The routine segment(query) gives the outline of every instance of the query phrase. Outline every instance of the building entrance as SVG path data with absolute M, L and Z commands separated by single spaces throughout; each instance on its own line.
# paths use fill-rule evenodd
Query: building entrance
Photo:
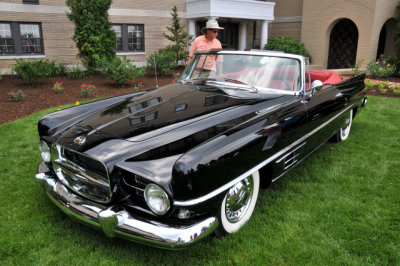
M 356 60 L 358 39 L 358 30 L 355 24 L 351 20 L 347 19 L 343 19 L 338 22 L 333 28 L 330 35 L 329 51 L 328 60 L 328 69 L 333 69 L 350 68 L 355 65 Z
M 223 50 L 224 49 L 233 50 L 237 50 L 238 48 L 238 34 L 239 24 L 235 23 L 230 23 L 218 22 L 220 27 L 224 28 L 224 30 L 220 30 L 217 39 L 221 42 Z M 196 32 L 197 36 L 201 35 L 201 29 L 206 26 L 206 22 L 197 22 L 196 25 Z

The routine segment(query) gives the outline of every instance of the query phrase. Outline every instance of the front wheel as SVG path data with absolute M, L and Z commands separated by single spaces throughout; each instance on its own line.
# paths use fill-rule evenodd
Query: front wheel
M 334 142 L 338 142 L 346 140 L 349 136 L 351 128 L 353 115 L 353 110 L 350 110 L 346 116 L 343 124 L 342 127 L 341 127 L 333 138 Z
M 220 209 L 218 217 L 219 219 L 219 226 L 216 230 L 215 233 L 217 237 L 221 237 L 239 230 L 251 217 L 255 207 L 258 195 L 260 184 L 260 176 L 258 171 L 255 171 L 254 173 L 243 179 L 230 188 L 223 200 Z

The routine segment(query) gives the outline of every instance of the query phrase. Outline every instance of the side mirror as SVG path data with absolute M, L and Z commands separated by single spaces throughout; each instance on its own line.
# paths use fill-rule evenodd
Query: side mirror
M 312 90 L 319 91 L 322 89 L 323 85 L 322 81 L 318 80 L 314 80 L 312 83 Z

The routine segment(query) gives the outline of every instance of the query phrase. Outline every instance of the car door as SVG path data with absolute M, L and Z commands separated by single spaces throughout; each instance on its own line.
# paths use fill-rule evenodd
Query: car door
M 338 89 L 336 85 L 325 85 L 319 90 L 314 90 L 313 95 L 306 96 L 303 100 L 305 104 L 307 112 L 307 131 L 305 152 L 310 153 L 330 138 L 338 129 L 340 124 L 338 120 L 340 114 L 348 103 L 348 99 Z

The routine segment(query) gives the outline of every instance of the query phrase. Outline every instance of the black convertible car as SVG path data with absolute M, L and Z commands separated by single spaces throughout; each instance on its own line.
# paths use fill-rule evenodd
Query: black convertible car
M 74 107 L 46 115 L 39 120 L 40 149 L 44 162 L 40 164 L 36 178 L 42 181 L 49 198 L 70 217 L 90 226 L 103 230 L 108 237 L 117 236 L 155 246 L 173 249 L 189 246 L 213 232 L 219 237 L 239 230 L 251 217 L 256 203 L 260 187 L 265 188 L 299 163 L 327 140 L 342 141 L 349 136 L 352 120 L 367 102 L 364 90 L 364 74 L 343 82 L 336 72 L 310 70 L 307 58 L 291 54 L 262 51 L 238 52 L 210 51 L 198 53 L 184 71 L 179 82 L 159 88 L 111 98 Z

